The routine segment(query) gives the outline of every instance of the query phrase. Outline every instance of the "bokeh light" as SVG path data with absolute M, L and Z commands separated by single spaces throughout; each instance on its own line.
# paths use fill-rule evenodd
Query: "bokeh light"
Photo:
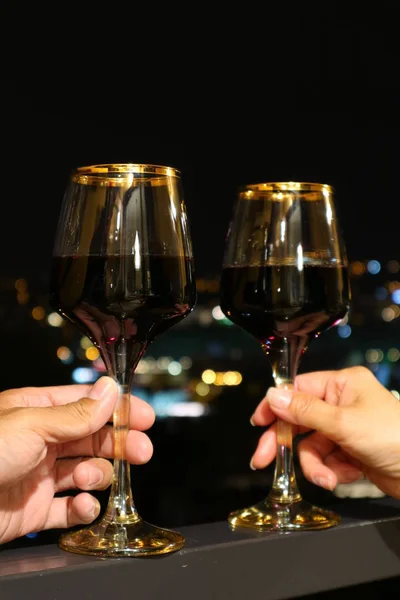
M 204 371 L 201 376 L 203 382 L 207 384 L 213 384 L 216 380 L 216 374 L 213 370 L 209 369 L 208 369 Z
M 380 349 L 370 348 L 372 349 L 368 349 L 365 355 L 367 362 L 372 363 L 377 363 L 382 361 L 384 355 L 383 354 L 382 350 Z
M 61 327 L 64 323 L 62 316 L 55 312 L 53 312 L 48 315 L 47 320 L 48 324 L 53 327 Z
M 182 371 L 182 366 L 179 362 L 175 361 L 171 361 L 168 366 L 168 373 L 173 376 L 175 376 L 179 375 Z
M 400 357 L 400 353 L 398 349 L 396 348 L 391 348 L 388 350 L 387 357 L 390 362 L 396 362 L 398 361 Z
M 100 354 L 98 349 L 96 347 L 92 346 L 88 348 L 85 353 L 86 358 L 91 361 L 94 361 L 99 358 Z
M 44 319 L 45 317 L 45 312 L 44 308 L 40 306 L 37 306 L 33 308 L 31 314 L 34 320 L 39 321 Z
M 381 269 L 381 267 L 380 263 L 376 260 L 370 260 L 367 264 L 367 268 L 369 273 L 373 275 L 375 275 L 379 273 Z
M 350 266 L 350 273 L 355 276 L 360 276 L 364 274 L 365 272 L 365 266 L 362 262 L 358 261 L 354 261 Z
M 198 395 L 202 397 L 204 397 L 208 395 L 210 391 L 210 389 L 209 385 L 203 382 L 199 382 L 196 386 L 195 390 Z

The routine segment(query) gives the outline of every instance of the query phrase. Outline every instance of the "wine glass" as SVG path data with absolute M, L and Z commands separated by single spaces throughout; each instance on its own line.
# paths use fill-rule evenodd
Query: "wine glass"
M 338 324 L 348 312 L 350 300 L 346 253 L 335 213 L 333 190 L 330 186 L 316 183 L 276 182 L 244 186 L 239 192 L 228 232 L 221 281 L 221 308 L 226 316 L 258 340 L 269 359 L 275 385 L 287 389 L 292 387 L 300 359 L 311 341 L 332 326 Z M 254 506 L 233 512 L 228 517 L 232 527 L 247 527 L 261 531 L 270 530 L 299 530 L 322 529 L 336 525 L 340 520 L 336 514 L 303 501 L 296 484 L 292 451 L 292 428 L 290 424 L 278 419 L 277 426 L 277 448 L 274 480 L 268 497 Z
M 126 458 L 126 444 L 130 414 L 130 395 L 135 368 L 151 342 L 190 313 L 195 304 L 196 294 L 191 243 L 179 171 L 169 167 L 141 164 L 111 164 L 82 167 L 72 173 L 64 197 L 54 246 L 50 301 L 55 310 L 90 339 L 100 352 L 108 373 L 119 385 L 119 396 L 113 417 L 114 435 L 114 476 L 107 508 L 103 517 L 89 527 L 64 534 L 60 539 L 61 548 L 76 553 L 103 556 L 142 556 L 163 554 L 180 549 L 185 539 L 178 533 L 150 525 L 141 519 L 133 503 L 130 480 L 130 468 Z

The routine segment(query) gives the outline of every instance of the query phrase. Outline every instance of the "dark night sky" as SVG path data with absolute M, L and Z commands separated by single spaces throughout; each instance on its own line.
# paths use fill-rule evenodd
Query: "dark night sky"
M 152 119 L 134 108 L 128 93 L 123 104 L 105 93 L 102 102 L 91 94 L 90 87 L 51 87 L 36 79 L 3 81 L 3 107 L 1 113 L 2 176 L 2 233 L 0 237 L 1 272 L 25 275 L 47 269 L 64 188 L 72 167 L 101 162 L 146 162 L 169 165 L 181 169 L 192 233 L 197 270 L 201 275 L 218 273 L 221 264 L 224 239 L 236 190 L 240 184 L 268 180 L 298 180 L 328 183 L 336 188 L 338 210 L 350 258 L 400 258 L 399 219 L 400 215 L 399 182 L 399 53 L 390 30 L 390 18 L 371 14 L 370 19 L 358 22 L 334 19 L 312 44 L 306 35 L 301 56 L 296 58 L 297 71 L 281 86 L 257 80 L 247 87 L 238 79 L 236 94 L 228 100 L 220 94 L 209 95 L 206 104 L 201 96 L 190 97 L 174 117 L 160 100 L 159 114 Z

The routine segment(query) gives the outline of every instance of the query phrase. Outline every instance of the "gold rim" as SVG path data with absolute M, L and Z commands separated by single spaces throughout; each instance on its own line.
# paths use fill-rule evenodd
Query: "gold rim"
M 74 172 L 75 174 L 84 175 L 107 175 L 130 174 L 149 174 L 169 176 L 176 177 L 180 177 L 180 172 L 174 168 L 166 166 L 149 164 L 123 163 L 118 163 L 116 164 L 101 164 L 78 167 Z
M 79 167 L 72 172 L 72 181 L 82 185 L 91 185 L 103 187 L 123 187 L 137 185 L 144 182 L 149 185 L 154 186 L 165 186 L 167 182 L 171 178 L 180 179 L 180 173 L 177 169 L 165 166 L 148 164 L 119 163 L 117 164 L 101 164 Z
M 334 189 L 333 187 L 327 184 L 323 184 L 311 182 L 299 182 L 287 181 L 285 182 L 271 182 L 252 184 L 248 184 L 241 187 L 241 191 L 271 192 L 280 192 L 284 191 L 295 192 L 299 192 L 316 191 L 333 193 Z

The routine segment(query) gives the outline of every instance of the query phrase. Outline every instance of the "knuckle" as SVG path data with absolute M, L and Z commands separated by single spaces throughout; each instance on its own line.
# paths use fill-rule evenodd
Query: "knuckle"
M 370 381 L 375 380 L 374 376 L 370 370 L 364 366 L 359 365 L 361 366 L 356 366 L 348 370 L 348 372 L 353 378 L 358 379 L 367 379 Z
M 309 394 L 295 394 L 292 401 L 293 407 L 293 411 L 298 418 L 302 421 L 302 417 L 307 416 L 310 412 L 312 408 L 313 402 L 313 396 Z
M 81 427 L 84 432 L 87 431 L 87 434 L 89 434 L 91 429 L 91 425 L 92 409 L 94 401 L 90 399 L 85 398 L 85 399 L 65 405 L 66 410 L 73 419 L 79 421 Z

